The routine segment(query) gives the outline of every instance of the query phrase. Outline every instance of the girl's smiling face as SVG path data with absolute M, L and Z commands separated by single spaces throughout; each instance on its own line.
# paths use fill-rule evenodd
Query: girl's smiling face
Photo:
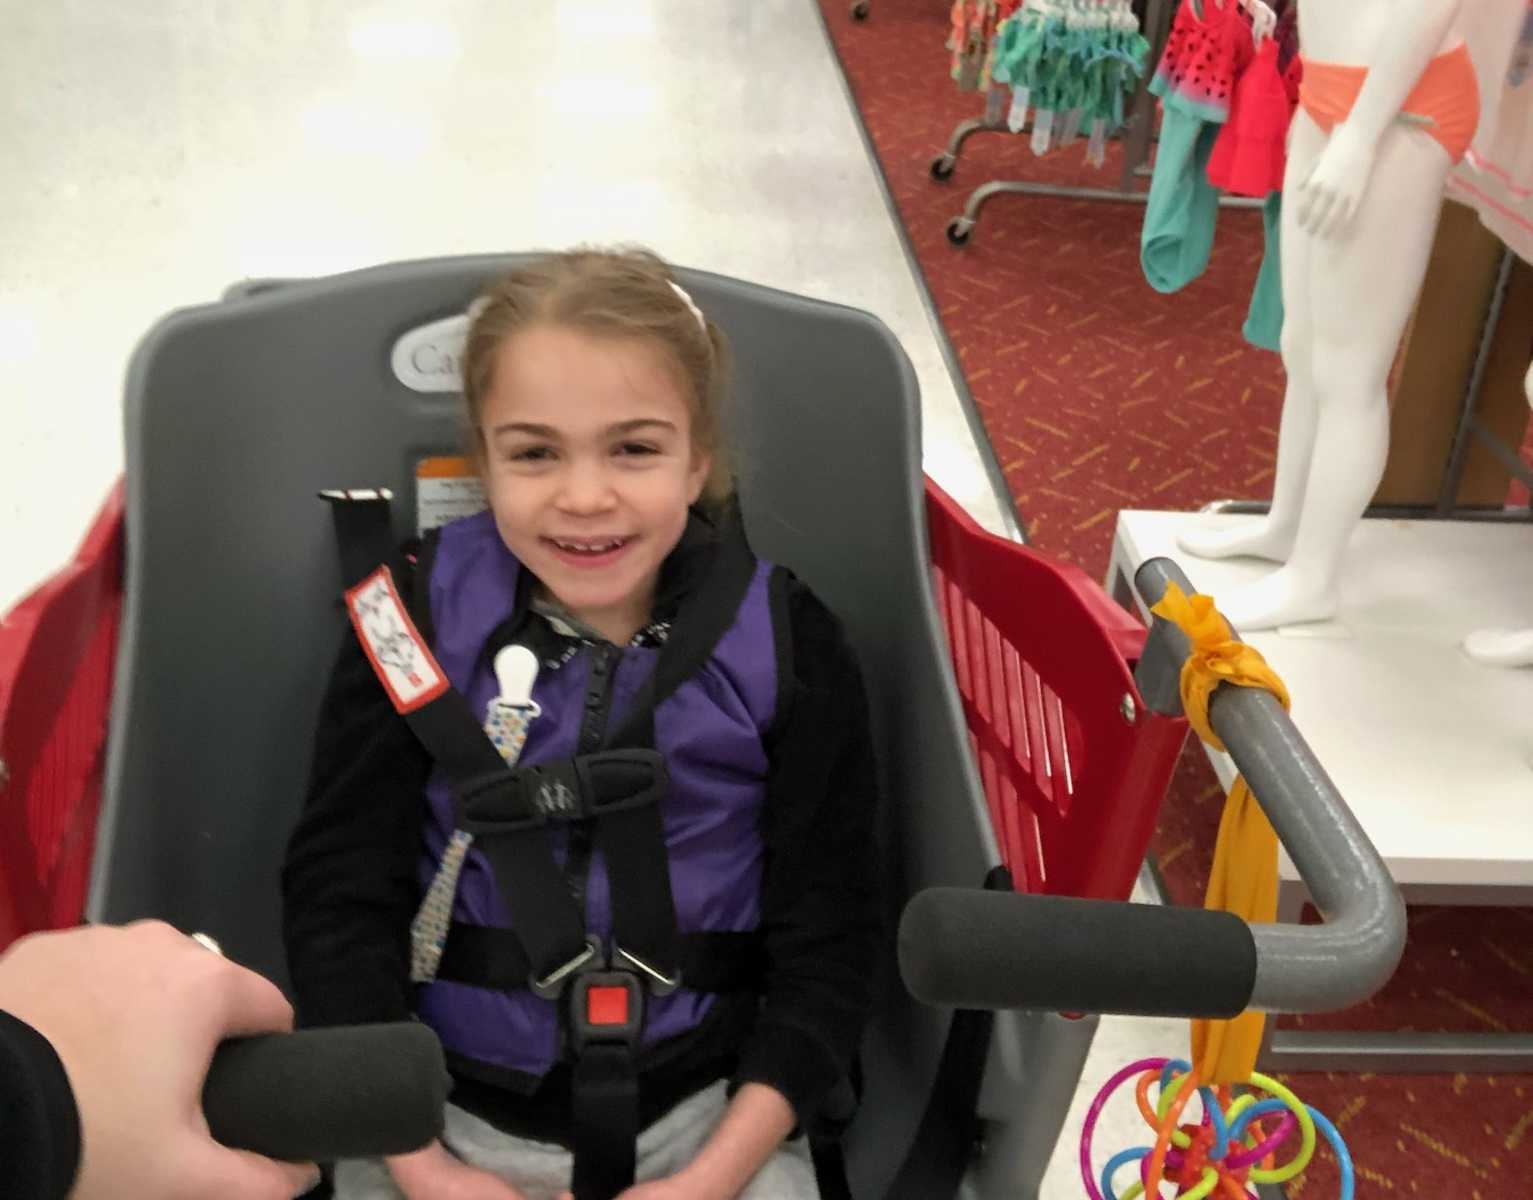
M 680 374 L 663 344 L 637 339 L 594 336 L 565 326 L 539 322 L 512 335 L 497 349 L 493 376 L 481 407 L 479 430 L 484 479 L 497 528 L 506 545 L 564 607 L 615 644 L 624 645 L 650 618 L 660 567 L 682 536 L 690 507 L 699 499 L 711 465 L 709 456 L 694 449 L 689 405 Z

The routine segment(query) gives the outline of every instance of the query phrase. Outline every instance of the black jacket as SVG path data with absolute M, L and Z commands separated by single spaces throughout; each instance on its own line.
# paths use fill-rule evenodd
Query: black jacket
M 769 1084 L 784 1095 L 802 1119 L 810 1119 L 849 1069 L 869 1013 L 881 941 L 880 856 L 876 848 L 876 778 L 861 674 L 837 621 L 804 584 L 779 567 L 772 581 L 783 703 L 765 743 L 769 764 L 764 818 L 765 864 L 762 899 L 766 989 L 746 1010 L 719 1003 L 712 1018 L 646 1067 L 640 1078 L 641 1118 L 650 1122 L 687 1095 L 721 1077 Z M 403 1020 L 412 1010 L 408 927 L 421 898 L 418 876 L 430 759 L 388 699 L 348 626 L 321 708 L 306 806 L 290 840 L 283 876 L 284 936 L 301 1025 Z M 528 1096 L 456 1069 L 453 1101 L 510 1133 L 568 1143 L 570 1070 L 562 1063 Z M 664 620 L 680 602 L 697 570 L 678 567 L 682 547 L 666 562 L 655 617 Z M 405 595 L 414 584 L 406 569 L 398 582 Z
M 73 1186 L 80 1159 L 80 1134 L 78 1113 L 68 1077 L 51 1044 L 31 1026 L 4 1012 L 0 1012 L 0 1182 L 0 1192 L 17 1200 L 62 1200 Z

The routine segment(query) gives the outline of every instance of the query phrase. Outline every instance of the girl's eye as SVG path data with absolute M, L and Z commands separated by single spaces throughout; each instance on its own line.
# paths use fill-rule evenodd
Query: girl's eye
M 652 444 L 635 442 L 624 442 L 619 447 L 619 452 L 626 456 L 652 456 L 659 453 L 659 449 Z
M 539 463 L 549 461 L 554 457 L 551 448 L 544 446 L 531 446 L 510 452 L 507 456 L 509 461 L 517 463 Z

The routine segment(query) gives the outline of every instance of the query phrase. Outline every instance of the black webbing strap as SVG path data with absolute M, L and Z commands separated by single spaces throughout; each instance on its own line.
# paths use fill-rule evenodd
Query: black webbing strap
M 817 1188 L 820 1200 L 854 1200 L 850 1189 L 843 1142 L 839 1137 L 810 1138 L 811 1160 L 815 1171 Z
M 682 602 L 673 621 L 671 633 L 652 672 L 641 687 L 633 707 L 620 726 L 608 730 L 603 747 L 654 746 L 653 720 L 655 709 L 708 661 L 717 645 L 734 622 L 757 568 L 737 513 L 721 520 L 717 547 L 705 581 Z
M 606 860 L 612 892 L 614 967 L 635 966 L 664 992 L 678 976 L 680 948 L 659 803 L 609 806 L 596 818 L 594 841 Z M 704 582 L 680 605 L 671 635 L 624 721 L 604 738 L 603 750 L 653 750 L 655 708 L 704 665 L 735 619 L 756 568 L 737 519 L 727 520 Z M 632 1185 L 639 1128 L 637 1074 L 633 1048 L 608 1044 L 587 1045 L 576 1060 L 572 1082 L 573 1190 L 576 1200 L 610 1200 Z M 681 970 L 682 986 L 693 987 L 697 982 Z
M 822 1102 L 819 1112 L 806 1130 L 820 1200 L 853 1200 L 848 1178 L 843 1138 L 856 1115 L 863 1089 L 860 1063 L 854 1059 L 848 1076 L 839 1081 Z
M 950 1200 L 956 1196 L 975 1149 L 980 1130 L 978 1100 L 992 1036 L 994 1014 L 987 1010 L 955 1010 L 925 1111 L 913 1142 L 884 1200 Z M 984 883 L 985 890 L 1010 891 L 1014 887 L 1008 870 L 999 866 L 990 872 Z
M 634 1054 L 628 1046 L 600 1043 L 587 1046 L 575 1061 L 571 1087 L 573 1168 L 572 1189 L 575 1200 L 612 1200 L 633 1185 L 636 1168 L 636 1146 L 640 1125 L 637 1074 Z
M 678 954 L 676 920 L 660 802 L 669 792 L 669 779 L 662 756 L 652 750 L 611 752 L 593 757 L 589 774 L 595 811 L 594 844 L 605 856 L 612 896 L 613 967 L 638 969 L 664 991 L 677 985 Z M 657 769 L 652 788 L 646 795 L 612 803 L 604 802 L 606 796 L 624 796 L 623 781 L 611 777 L 622 774 L 622 755 L 651 756 Z
M 511 914 L 512 925 L 531 965 L 530 979 L 545 979 L 584 954 L 587 948 L 584 923 L 554 858 L 545 819 L 527 802 L 519 782 L 484 733 L 462 694 L 450 687 L 432 701 L 402 716 L 450 781 L 458 804 L 457 826 L 473 834 L 492 867 Z M 381 499 L 355 499 L 343 493 L 324 493 L 332 508 L 345 573 L 352 586 L 390 560 L 393 550 L 388 501 Z
M 528 805 L 518 779 L 506 766 L 473 717 L 465 699 L 453 688 L 405 718 L 445 773 L 458 799 L 457 828 L 474 835 L 476 848 L 486 857 L 507 908 L 512 929 L 524 947 L 532 970 L 522 981 L 549 980 L 588 951 L 584 921 L 554 857 L 546 819 Z M 472 769 L 474 758 L 483 760 L 477 771 Z
M 393 561 L 396 550 L 390 514 L 390 502 L 386 494 L 375 490 L 360 497 L 341 491 L 329 491 L 319 493 L 330 505 L 340 554 L 344 587 L 350 589 L 382 565 Z
M 688 990 L 709 993 L 751 992 L 760 990 L 763 977 L 762 940 L 760 932 L 710 932 L 678 934 L 678 965 Z M 438 979 L 498 990 L 513 990 L 524 986 L 532 968 L 518 939 L 507 929 L 456 922 L 452 923 L 437 973 Z
M 675 981 L 678 972 L 674 903 L 668 869 L 656 869 L 655 864 L 668 862 L 659 804 L 601 811 L 595 824 L 595 845 L 607 862 L 613 894 L 613 935 L 616 949 L 637 962 L 629 962 L 660 981 Z M 756 569 L 737 514 L 730 514 L 721 524 L 718 542 L 704 582 L 683 601 L 672 624 L 672 632 L 625 719 L 603 739 L 605 748 L 654 747 L 654 710 L 707 662 L 720 640 L 733 625 Z

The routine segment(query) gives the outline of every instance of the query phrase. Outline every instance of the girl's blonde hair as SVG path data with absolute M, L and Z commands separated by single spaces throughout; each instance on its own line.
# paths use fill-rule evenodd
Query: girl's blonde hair
M 462 360 L 464 398 L 477 460 L 483 463 L 482 407 L 491 387 L 498 351 L 508 338 L 536 323 L 558 324 L 599 336 L 645 340 L 662 344 L 688 395 L 693 450 L 712 456 L 700 503 L 717 512 L 727 505 L 734 493 L 734 477 L 723 425 L 729 373 L 729 347 L 724 333 L 696 309 L 660 258 L 645 249 L 579 249 L 547 256 L 516 270 L 490 285 L 471 306 L 472 319 Z

